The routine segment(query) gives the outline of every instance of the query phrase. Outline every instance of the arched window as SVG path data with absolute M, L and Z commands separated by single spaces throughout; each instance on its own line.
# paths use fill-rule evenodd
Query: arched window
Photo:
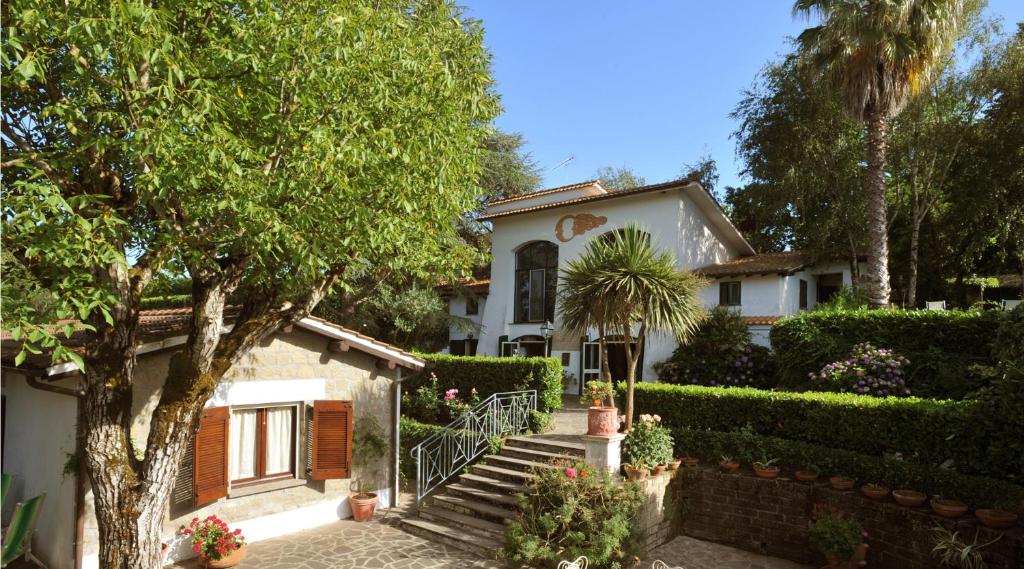
M 537 241 L 524 246 L 516 252 L 515 287 L 516 292 L 515 305 L 515 322 L 534 322 L 553 321 L 555 309 L 557 285 L 558 247 L 555 243 L 544 241 Z

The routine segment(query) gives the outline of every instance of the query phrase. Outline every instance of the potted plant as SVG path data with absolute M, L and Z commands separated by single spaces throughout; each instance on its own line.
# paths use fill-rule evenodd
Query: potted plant
M 980 551 L 999 540 L 1002 536 L 1001 534 L 991 541 L 983 544 L 978 544 L 978 534 L 976 533 L 974 540 L 969 544 L 961 539 L 958 531 L 951 531 L 941 527 L 934 527 L 933 532 L 935 543 L 932 552 L 942 567 L 953 567 L 963 569 L 985 569 L 987 565 Z
M 682 465 L 685 467 L 695 467 L 699 465 L 699 458 L 694 456 L 690 456 L 688 453 L 681 458 Z
M 810 540 L 824 555 L 828 563 L 826 569 L 852 569 L 866 565 L 865 559 L 867 546 L 862 540 L 867 536 L 862 527 L 857 521 L 845 516 L 836 509 L 823 507 L 819 504 L 815 506 L 813 518 L 809 525 L 809 534 Z
M 1007 529 L 1016 524 L 1018 518 L 1017 514 L 1001 509 L 980 509 L 975 511 L 975 516 L 986 526 L 995 529 Z
M 892 492 L 894 500 L 899 504 L 906 507 L 921 507 L 927 500 L 927 495 L 918 491 L 910 489 L 897 489 Z
M 581 399 L 581 404 L 594 403 L 588 409 L 588 435 L 597 436 L 610 436 L 616 434 L 619 429 L 619 416 L 614 402 L 613 389 L 611 383 L 593 380 L 586 383 L 585 394 Z M 608 402 L 607 408 L 603 404 L 604 400 Z
M 681 467 L 682 459 L 678 458 L 674 458 L 669 462 L 667 466 L 668 470 L 673 471 L 677 470 Z
M 756 476 L 765 479 L 773 479 L 778 477 L 780 470 L 775 464 L 779 460 L 776 458 L 768 459 L 766 454 L 762 454 L 761 460 L 753 462 L 753 469 Z
M 938 515 L 949 518 L 956 518 L 961 516 L 967 512 L 968 508 L 967 504 L 958 500 L 946 498 L 941 496 L 936 496 L 931 501 L 932 510 Z
M 648 473 L 648 469 L 642 465 L 635 465 L 627 463 L 622 465 L 629 480 L 636 482 L 645 480 Z
M 868 498 L 876 500 L 881 500 L 887 497 L 890 491 L 888 487 L 874 483 L 869 483 L 862 486 L 861 489 L 862 493 Z
M 829 480 L 832 488 L 838 490 L 849 490 L 853 488 L 854 480 L 843 475 L 842 474 L 831 476 Z
M 357 420 L 353 435 L 353 461 L 358 476 L 352 482 L 349 502 L 352 512 L 353 519 L 358 522 L 369 520 L 374 514 L 378 499 L 377 493 L 371 491 L 376 489 L 380 470 L 380 460 L 387 452 L 389 445 L 384 433 L 375 416 L 369 415 Z M 368 480 L 370 487 L 366 488 Z
M 672 459 L 673 440 L 667 429 L 660 425 L 660 416 L 644 414 L 639 417 L 627 434 L 622 444 L 622 452 L 627 463 L 635 468 L 650 468 L 655 476 L 661 474 L 664 470 L 664 465 Z
M 177 533 L 190 539 L 193 552 L 197 553 L 201 565 L 209 569 L 224 569 L 238 565 L 246 556 L 245 541 L 240 529 L 231 530 L 224 521 L 216 516 L 212 515 L 202 520 L 197 517 L 192 519 L 188 526 L 181 525 Z
M 819 476 L 819 470 L 812 465 L 800 470 L 795 471 L 794 475 L 797 480 L 803 482 L 815 482 Z
M 731 456 L 727 455 L 722 455 L 719 462 L 719 465 L 722 471 L 728 473 L 733 473 L 737 471 L 740 466 L 738 462 L 734 460 Z

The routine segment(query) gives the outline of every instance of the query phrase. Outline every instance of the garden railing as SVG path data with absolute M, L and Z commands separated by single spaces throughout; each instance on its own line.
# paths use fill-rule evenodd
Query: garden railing
M 450 423 L 442 430 L 430 436 L 411 449 L 410 454 L 416 462 L 416 499 L 418 504 L 431 492 L 445 483 L 450 477 L 461 473 L 464 468 L 488 449 L 492 438 L 518 434 L 527 430 L 529 426 L 530 412 L 537 409 L 537 390 L 522 391 L 495 393 L 478 404 Z

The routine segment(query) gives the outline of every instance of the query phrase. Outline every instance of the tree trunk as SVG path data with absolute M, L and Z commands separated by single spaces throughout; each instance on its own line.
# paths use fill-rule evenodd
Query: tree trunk
M 632 425 L 634 412 L 634 393 L 636 378 L 636 367 L 638 362 L 644 335 L 644 325 L 642 324 L 637 338 L 638 342 L 638 349 L 634 351 L 632 348 L 632 339 L 630 331 L 631 326 L 627 324 L 623 328 L 623 339 L 627 362 L 626 392 L 625 411 L 624 409 L 625 419 L 624 430 L 628 432 Z
M 888 119 L 884 112 L 876 108 L 869 110 L 867 125 L 869 142 L 868 147 L 867 176 L 865 180 L 868 208 L 867 216 L 868 220 L 868 260 L 865 278 L 869 305 L 873 308 L 888 307 L 890 298 L 890 288 L 888 267 L 887 216 L 887 199 L 885 175 Z
M 908 308 L 916 308 L 917 302 L 916 294 L 918 275 L 918 267 L 920 228 L 924 216 L 918 216 L 917 211 L 917 200 L 915 200 L 914 206 L 914 211 L 911 215 L 912 227 L 911 227 L 909 259 L 907 301 Z
M 612 382 L 610 367 L 607 356 L 606 325 L 602 320 L 597 323 L 599 336 L 598 340 L 600 352 L 600 362 L 602 378 L 602 381 L 609 383 Z

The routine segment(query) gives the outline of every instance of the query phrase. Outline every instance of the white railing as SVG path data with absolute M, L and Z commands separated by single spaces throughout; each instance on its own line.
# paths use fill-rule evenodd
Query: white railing
M 528 430 L 530 411 L 537 409 L 537 391 L 528 391 L 495 393 L 447 425 L 444 430 L 432 435 L 410 450 L 410 454 L 416 462 L 416 496 L 417 504 L 431 492 L 446 482 L 450 477 L 461 473 L 464 468 L 488 449 L 491 438 L 517 434 Z

